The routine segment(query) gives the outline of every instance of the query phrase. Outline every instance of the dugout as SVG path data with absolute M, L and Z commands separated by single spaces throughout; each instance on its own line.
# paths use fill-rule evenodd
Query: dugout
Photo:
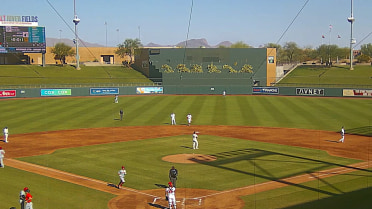
M 220 94 L 224 89 L 230 94 L 248 94 L 252 93 L 252 86 L 266 86 L 275 81 L 276 75 L 276 49 L 270 48 L 142 48 L 137 51 L 133 68 L 142 73 L 154 82 L 161 82 L 164 87 L 164 93 L 169 94 Z M 203 72 L 180 72 L 177 66 L 183 64 L 187 69 L 191 70 L 194 65 L 199 66 Z M 238 72 L 246 65 L 251 66 L 251 71 L 242 73 Z M 169 66 L 174 72 L 167 72 L 165 68 L 161 67 L 165 65 Z M 211 66 L 216 70 L 210 73 Z

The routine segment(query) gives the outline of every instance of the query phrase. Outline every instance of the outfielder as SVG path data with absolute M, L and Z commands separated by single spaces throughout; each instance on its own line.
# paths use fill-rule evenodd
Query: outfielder
M 5 152 L 2 148 L 1 146 L 0 148 L 0 167 L 4 168 L 5 166 L 3 162 L 3 157 L 4 159 Z
M 176 125 L 176 116 L 174 112 L 173 113 L 172 112 L 170 116 L 171 118 L 171 123 L 172 125 Z
M 122 166 L 121 170 L 118 171 L 118 173 L 120 180 L 119 184 L 117 186 L 118 189 L 122 187 L 123 183 L 125 183 L 125 176 L 127 173 L 124 166 Z
M 7 127 L 6 126 L 3 130 L 4 140 L 4 142 L 8 143 L 8 134 L 9 132 Z
M 118 95 L 115 95 L 114 103 L 118 103 Z
M 120 109 L 119 113 L 120 117 L 120 121 L 122 121 L 124 113 L 123 109 Z
M 165 191 L 166 200 L 168 201 L 169 209 L 176 209 L 176 201 L 175 192 L 176 188 L 174 186 L 173 188 L 172 182 L 168 182 L 168 186 Z
M 345 133 L 343 125 L 342 128 L 340 132 L 341 136 L 341 140 L 340 138 L 339 141 L 337 141 L 343 143 L 344 141 L 344 135 Z
M 190 113 L 187 115 L 188 125 L 189 126 L 190 126 L 192 119 L 192 115 Z
M 198 132 L 194 131 L 192 136 L 193 138 L 193 149 L 198 149 L 198 139 L 197 141 L 198 135 L 196 134 L 200 132 Z

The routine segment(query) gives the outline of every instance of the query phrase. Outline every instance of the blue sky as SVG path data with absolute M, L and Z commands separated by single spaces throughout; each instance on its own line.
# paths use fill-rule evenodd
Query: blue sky
M 307 0 L 193 0 L 189 39 L 205 38 L 210 45 L 216 45 L 223 41 L 230 41 L 234 43 L 240 41 L 255 47 L 269 43 L 278 43 L 282 45 L 286 42 L 292 41 L 297 43 L 300 47 L 316 47 L 323 43 L 337 44 L 341 47 L 349 47 L 350 39 L 350 23 L 346 22 L 351 12 L 351 0 L 309 0 L 306 5 L 293 24 L 280 40 L 280 38 Z M 105 45 L 114 46 L 128 38 L 140 38 L 141 42 L 145 45 L 151 42 L 164 45 L 172 45 L 186 40 L 192 0 L 100 0 L 75 0 L 77 14 L 81 21 L 78 26 L 79 36 L 84 41 Z M 50 38 L 64 38 L 73 39 L 74 35 L 73 31 L 74 25 L 72 21 L 74 13 L 73 8 L 74 0 L 1 0 L 0 15 L 25 15 L 38 16 L 40 26 L 46 26 L 46 36 Z M 354 16 L 356 20 L 354 24 L 354 37 L 357 41 L 359 48 L 361 44 L 372 43 L 372 35 L 360 43 L 372 30 L 372 0 L 354 0 Z M 63 18 L 59 17 L 48 2 L 50 2 Z M 332 31 L 329 30 L 329 25 L 332 25 Z M 67 26 L 63 19 L 69 24 Z M 337 38 L 339 34 L 342 38 Z

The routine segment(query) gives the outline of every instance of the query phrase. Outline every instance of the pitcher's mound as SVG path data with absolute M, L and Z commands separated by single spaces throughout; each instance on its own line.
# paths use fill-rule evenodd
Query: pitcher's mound
M 217 157 L 209 155 L 197 154 L 179 154 L 175 155 L 169 155 L 162 158 L 162 160 L 169 162 L 180 163 L 198 163 L 215 161 L 217 158 Z

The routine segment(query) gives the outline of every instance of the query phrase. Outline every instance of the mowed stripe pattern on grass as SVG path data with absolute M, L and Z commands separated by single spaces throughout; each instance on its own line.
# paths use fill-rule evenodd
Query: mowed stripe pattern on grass
M 186 124 L 186 115 L 190 112 L 193 116 L 193 124 L 204 125 L 233 125 L 279 127 L 303 128 L 338 131 L 342 125 L 347 129 L 371 125 L 372 111 L 370 112 L 371 100 L 359 99 L 327 98 L 291 97 L 253 96 L 208 96 L 204 95 L 198 96 L 172 96 L 160 95 L 158 96 L 124 96 L 119 98 L 119 104 L 114 104 L 114 97 L 99 97 L 44 99 L 6 100 L 0 101 L 1 116 L 0 125 L 9 127 L 11 134 L 69 129 L 97 127 L 133 126 L 166 125 L 170 123 L 170 114 L 175 111 L 177 124 Z M 124 121 L 119 121 L 119 109 L 124 109 Z

